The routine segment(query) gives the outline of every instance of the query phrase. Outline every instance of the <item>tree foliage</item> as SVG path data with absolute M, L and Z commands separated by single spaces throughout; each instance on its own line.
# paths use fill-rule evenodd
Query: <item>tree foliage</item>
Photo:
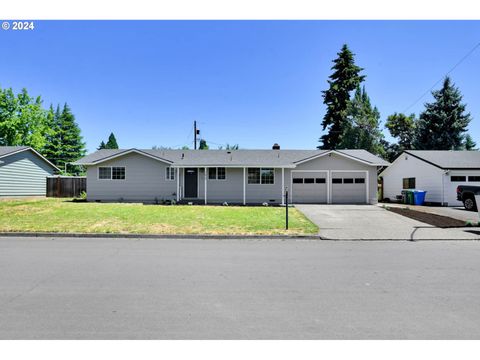
M 200 139 L 199 145 L 199 149 L 202 150 L 208 150 L 209 148 L 208 144 L 207 144 L 206 140 L 202 139 Z
M 239 145 L 237 144 L 231 145 L 227 143 L 225 147 L 225 150 L 237 150 L 239 149 Z M 223 146 L 219 146 L 218 148 L 219 150 L 223 150 Z
M 415 136 L 416 126 L 417 121 L 414 114 L 407 116 L 402 113 L 394 113 L 388 117 L 385 126 L 389 131 L 392 137 L 396 138 L 399 146 L 403 150 L 407 150 L 412 149 L 413 140 Z
M 354 64 L 354 54 L 349 50 L 348 46 L 344 44 L 336 59 L 332 68 L 333 72 L 328 81 L 329 85 L 329 89 L 323 92 L 324 104 L 328 107 L 322 122 L 322 131 L 328 130 L 327 133 L 321 136 L 320 141 L 323 144 L 317 147 L 323 149 L 335 149 L 342 142 L 347 124 L 346 120 L 348 113 L 351 92 L 356 89 L 366 76 L 359 74 L 363 69 Z
M 377 107 L 372 106 L 369 96 L 366 92 L 365 87 L 361 88 L 358 86 L 353 98 L 349 103 L 346 119 L 344 134 L 338 148 L 349 149 L 363 149 L 368 151 L 377 155 L 384 155 L 384 149 L 382 143 L 383 135 L 380 129 L 380 114 Z
M 19 94 L 15 95 L 12 89 L 0 89 L 0 146 L 30 146 L 40 151 L 46 146 L 46 137 L 49 130 L 47 123 L 47 111 L 42 108 L 42 101 L 40 95 L 34 98 L 29 95 L 25 88 Z
M 64 164 L 73 162 L 84 156 L 86 152 L 80 129 L 75 121 L 75 117 L 71 111 L 70 107 L 65 102 L 63 109 L 59 115 L 58 120 L 55 137 L 58 145 L 57 157 L 54 162 L 58 167 L 62 168 L 66 165 Z
M 114 133 L 113 135 L 113 131 L 109 136 L 108 140 L 106 144 L 106 149 L 118 149 L 119 147 L 116 139 Z
M 466 113 L 466 105 L 462 103 L 462 96 L 458 88 L 452 83 L 450 78 L 446 77 L 440 90 L 433 91 L 434 102 L 425 104 L 426 109 L 420 114 L 417 126 L 417 130 L 414 142 L 415 149 L 436 150 L 458 150 L 463 148 L 465 135 L 469 123 L 471 119 L 469 113 Z
M 99 150 L 106 149 L 106 145 L 104 141 L 102 140 L 98 148 L 96 149 Z
M 469 151 L 473 150 L 477 150 L 476 148 L 476 144 L 473 139 L 470 135 L 471 134 L 467 134 L 465 138 L 464 148 Z

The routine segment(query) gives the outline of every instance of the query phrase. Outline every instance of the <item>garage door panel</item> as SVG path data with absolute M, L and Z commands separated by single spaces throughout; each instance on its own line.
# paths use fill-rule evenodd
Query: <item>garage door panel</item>
M 298 203 L 327 203 L 327 172 L 299 172 L 292 174 L 292 192 L 293 202 Z M 294 179 L 299 179 L 302 183 L 296 183 Z
M 349 172 L 345 171 L 345 172 L 332 173 L 332 203 L 341 204 L 362 204 L 366 203 L 366 178 L 365 173 Z M 334 183 L 334 182 L 342 181 L 339 183 Z

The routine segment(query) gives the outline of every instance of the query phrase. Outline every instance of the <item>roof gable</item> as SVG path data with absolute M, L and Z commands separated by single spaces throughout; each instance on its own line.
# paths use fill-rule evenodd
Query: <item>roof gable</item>
M 434 166 L 444 169 L 480 169 L 480 151 L 455 150 L 407 150 L 404 152 Z
M 0 159 L 4 158 L 26 151 L 30 151 L 32 152 L 42 160 L 52 167 L 53 168 L 58 171 L 60 171 L 60 169 L 52 163 L 49 160 L 32 148 L 27 146 L 0 146 Z

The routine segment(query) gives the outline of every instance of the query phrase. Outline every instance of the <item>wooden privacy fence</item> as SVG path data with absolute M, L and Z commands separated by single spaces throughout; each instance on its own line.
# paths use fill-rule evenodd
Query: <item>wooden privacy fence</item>
M 50 177 L 47 177 L 47 197 L 79 197 L 82 192 L 86 192 L 86 177 L 72 176 L 73 177 L 63 176 L 54 176 Z

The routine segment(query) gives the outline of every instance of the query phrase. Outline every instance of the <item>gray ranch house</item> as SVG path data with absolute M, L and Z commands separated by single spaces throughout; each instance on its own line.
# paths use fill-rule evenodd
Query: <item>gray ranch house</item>
M 108 149 L 96 151 L 73 164 L 86 166 L 87 170 L 87 201 L 124 201 L 157 202 L 163 200 L 171 200 L 209 204 L 228 202 L 238 204 L 258 204 L 262 203 L 285 204 L 285 191 L 288 187 L 289 201 L 295 203 L 329 203 L 373 204 L 377 202 L 377 174 L 379 169 L 389 165 L 386 161 L 364 150 L 280 150 L 277 145 L 271 150 L 172 150 Z
M 59 169 L 44 157 L 32 148 L 25 146 L 0 146 L 0 197 L 44 196 L 46 196 L 46 187 L 47 177 L 55 174 Z

